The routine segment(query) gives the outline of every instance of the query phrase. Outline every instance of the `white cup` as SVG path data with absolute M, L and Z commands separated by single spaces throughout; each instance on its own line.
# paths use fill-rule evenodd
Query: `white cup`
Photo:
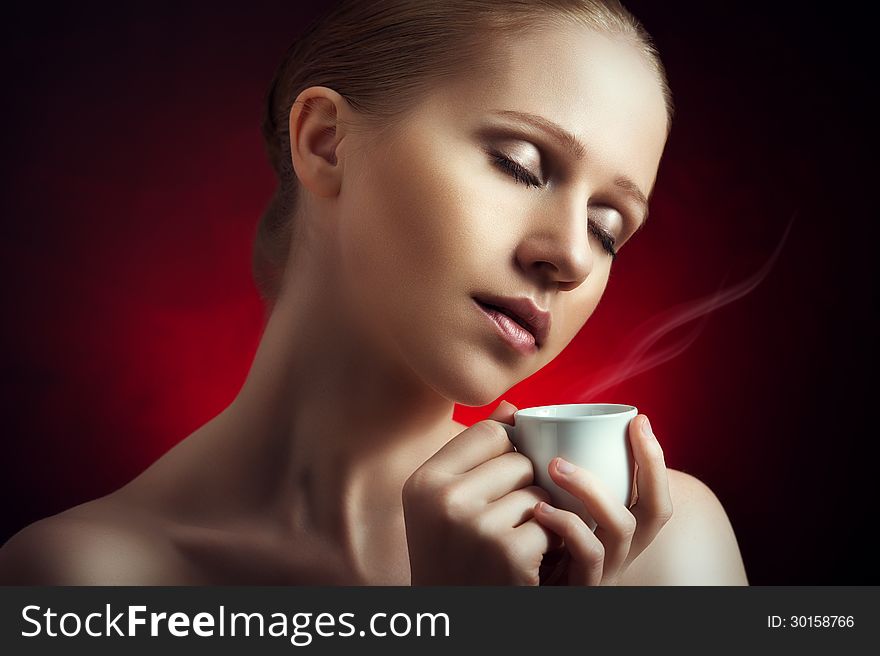
M 520 409 L 514 413 L 514 426 L 503 424 L 511 441 L 518 451 L 530 459 L 534 467 L 536 484 L 549 492 L 553 505 L 578 514 L 592 531 L 597 524 L 587 511 L 581 500 L 555 484 L 548 474 L 548 465 L 554 457 L 559 456 L 591 472 L 604 482 L 619 502 L 629 507 L 633 485 L 634 463 L 629 436 L 629 423 L 638 413 L 637 408 L 631 405 L 590 403 L 592 404 L 561 404 Z

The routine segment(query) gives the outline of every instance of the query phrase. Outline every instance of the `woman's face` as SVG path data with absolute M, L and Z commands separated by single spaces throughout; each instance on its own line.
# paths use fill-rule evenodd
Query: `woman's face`
M 555 358 L 574 337 L 594 311 L 605 288 L 613 261 L 597 233 L 608 233 L 619 252 L 642 223 L 646 209 L 637 198 L 651 193 L 666 139 L 666 109 L 659 81 L 634 45 L 576 26 L 537 31 L 504 47 L 510 49 L 488 76 L 465 75 L 426 98 L 376 151 L 349 146 L 339 203 L 338 231 L 341 279 L 361 318 L 391 342 L 407 365 L 427 384 L 451 400 L 469 405 L 484 405 Z M 524 352 L 511 346 L 473 299 L 490 297 L 527 298 L 552 316 L 545 343 Z M 584 145 L 580 156 L 533 121 L 555 124 Z

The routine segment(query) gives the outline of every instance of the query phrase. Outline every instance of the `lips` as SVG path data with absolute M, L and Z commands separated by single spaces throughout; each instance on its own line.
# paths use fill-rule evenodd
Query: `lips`
M 482 305 L 500 312 L 504 314 L 531 333 L 535 339 L 536 346 L 540 348 L 546 341 L 549 333 L 551 318 L 550 313 L 541 309 L 528 297 L 515 298 L 498 296 L 489 294 L 481 294 L 473 297 L 476 301 Z

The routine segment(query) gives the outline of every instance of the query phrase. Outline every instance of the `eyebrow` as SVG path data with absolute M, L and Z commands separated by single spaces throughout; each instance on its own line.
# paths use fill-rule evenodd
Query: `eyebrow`
M 574 159 L 579 161 L 585 158 L 587 150 L 586 146 L 576 137 L 557 124 L 539 115 L 513 110 L 495 110 L 493 114 L 514 119 L 531 125 L 543 131 L 567 151 Z M 641 206 L 644 212 L 643 218 L 638 229 L 643 227 L 648 218 L 649 210 L 648 200 L 636 183 L 626 176 L 619 176 L 614 181 L 615 185 L 623 190 Z

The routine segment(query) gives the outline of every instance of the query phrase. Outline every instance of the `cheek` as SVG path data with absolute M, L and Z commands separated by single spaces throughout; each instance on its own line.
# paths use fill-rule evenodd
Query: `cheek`
M 372 312 L 380 311 L 387 317 L 394 317 L 400 330 L 417 330 L 427 311 L 434 315 L 444 302 L 463 292 L 463 286 L 469 274 L 466 264 L 474 255 L 468 251 L 474 247 L 476 236 L 470 233 L 471 214 L 466 201 L 451 179 L 449 169 L 436 162 L 437 158 L 418 154 L 420 149 L 411 147 L 368 162 L 362 174 L 356 175 L 347 190 L 340 212 L 339 245 L 346 284 L 358 298 L 369 303 Z

